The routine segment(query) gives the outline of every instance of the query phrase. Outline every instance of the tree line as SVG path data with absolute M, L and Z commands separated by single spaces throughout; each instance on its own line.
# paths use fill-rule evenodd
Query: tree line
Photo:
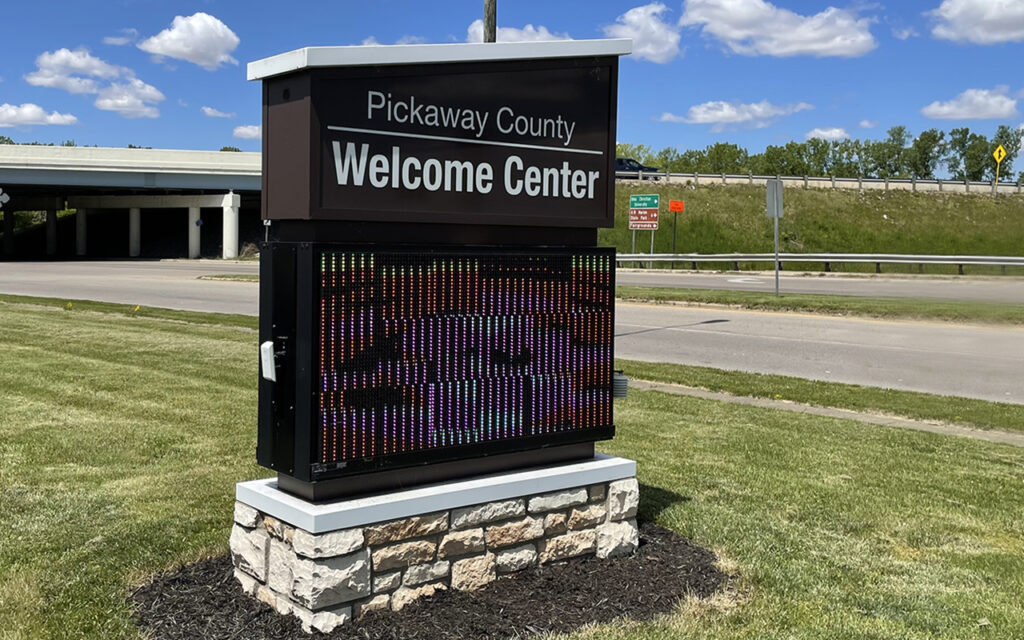
M 681 150 L 669 146 L 656 152 L 650 146 L 621 143 L 616 145 L 617 157 L 632 158 L 643 164 L 674 173 L 740 174 L 802 176 L 831 176 L 845 178 L 898 178 L 934 179 L 942 168 L 952 180 L 991 181 L 996 177 L 996 162 L 992 154 L 1000 144 L 1007 152 L 999 171 L 999 181 L 1024 180 L 1024 172 L 1013 174 L 1013 164 L 1021 148 L 1023 130 L 1000 124 L 991 138 L 965 127 L 952 129 L 949 133 L 932 128 L 912 137 L 905 126 L 896 126 L 889 129 L 886 138 L 878 140 L 845 139 L 832 141 L 816 138 L 801 142 L 792 141 L 780 146 L 770 145 L 762 153 L 752 154 L 736 144 L 720 142 L 700 149 Z

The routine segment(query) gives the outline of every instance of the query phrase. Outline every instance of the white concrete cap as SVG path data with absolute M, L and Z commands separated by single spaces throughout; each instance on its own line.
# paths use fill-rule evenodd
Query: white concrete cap
M 247 80 L 258 80 L 313 67 L 383 65 L 541 59 L 550 58 L 627 55 L 632 51 L 632 39 L 598 39 L 594 40 L 570 40 L 531 42 L 469 43 L 359 46 L 310 47 L 299 49 L 251 62 L 247 66 Z
M 629 478 L 636 476 L 636 462 L 628 459 L 597 454 L 593 459 L 532 469 L 510 471 L 375 495 L 319 504 L 315 504 L 279 490 L 275 478 L 241 482 L 236 485 L 236 500 L 273 517 L 315 534 L 467 506 Z
M 234 174 L 259 176 L 261 172 L 261 152 L 229 152 L 171 149 L 142 149 L 13 145 L 0 145 L 0 168 L 9 169 L 52 170 L 73 169 L 77 171 L 172 172 L 182 172 L 212 174 Z

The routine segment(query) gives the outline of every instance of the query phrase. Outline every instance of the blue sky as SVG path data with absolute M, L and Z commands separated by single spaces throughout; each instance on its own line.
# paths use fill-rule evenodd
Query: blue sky
M 945 130 L 965 126 L 990 136 L 999 124 L 1024 124 L 1024 0 L 936 0 L 827 3 L 802 0 L 691 0 L 648 4 L 605 0 L 498 0 L 499 40 L 633 37 L 635 54 L 620 66 L 618 140 L 654 147 L 700 148 L 718 141 L 735 142 L 753 151 L 807 136 L 878 138 L 891 126 L 904 124 L 914 133 L 933 127 Z M 0 133 L 19 141 L 62 142 L 119 147 L 131 144 L 164 148 L 218 149 L 226 144 L 259 151 L 260 85 L 245 81 L 246 62 L 304 46 L 410 42 L 463 42 L 479 34 L 483 0 L 246 1 L 158 2 L 154 0 L 91 1 L 6 2 L 0 29 Z

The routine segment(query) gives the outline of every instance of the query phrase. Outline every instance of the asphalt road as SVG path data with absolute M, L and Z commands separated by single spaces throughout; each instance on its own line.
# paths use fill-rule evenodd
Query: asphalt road
M 780 292 L 788 293 L 829 294 L 865 297 L 894 298 L 915 298 L 943 300 L 1024 303 L 1024 277 L 1004 277 L 905 276 L 897 277 L 873 276 L 795 275 L 781 274 L 780 279 Z M 774 292 L 774 275 L 757 272 L 749 274 L 673 272 L 632 269 L 618 269 L 616 278 L 619 285 Z
M 258 273 L 258 263 L 211 260 L 187 261 L 144 261 L 16 262 L 0 263 L 0 293 L 81 299 L 208 312 L 258 314 L 258 284 L 244 282 L 199 280 L 200 275 Z
M 1024 404 L 1024 328 L 968 326 L 940 323 L 900 322 L 747 311 L 700 309 L 621 303 L 616 308 L 616 357 L 646 361 L 669 362 L 908 390 Z
M 745 311 L 621 304 L 616 309 L 616 355 L 623 358 L 680 363 L 961 396 L 1024 404 L 1024 328 L 971 326 L 921 322 L 898 322 Z M 120 262 L 0 263 L 0 293 L 88 299 L 182 309 L 256 315 L 258 285 L 245 282 L 199 280 L 197 276 L 219 273 L 256 273 L 256 263 L 226 263 L 219 261 Z

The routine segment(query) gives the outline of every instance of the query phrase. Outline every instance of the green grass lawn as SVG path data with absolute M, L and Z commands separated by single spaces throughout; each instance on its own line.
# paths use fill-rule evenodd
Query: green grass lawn
M 225 551 L 235 481 L 266 475 L 254 465 L 256 336 L 250 330 L 189 324 L 175 321 L 0 303 L 0 529 L 0 638 L 137 638 L 124 598 L 129 588 L 157 570 Z
M 731 610 L 673 617 L 653 625 L 622 625 L 616 633 L 600 633 L 597 637 L 628 638 L 974 638 L 1020 638 L 1024 627 L 1020 595 L 1024 590 L 1024 499 L 1019 490 L 1024 471 L 1024 451 L 955 438 L 722 404 L 652 392 L 638 393 L 618 408 L 619 437 L 602 449 L 636 459 L 642 488 L 640 517 L 654 520 L 712 548 L 739 570 L 747 602 Z M 992 626 L 978 627 L 985 618 Z
M 1011 324 L 1024 324 L 1024 304 L 947 301 L 906 298 L 873 298 L 837 295 L 784 293 L 775 298 L 774 293 L 657 287 L 620 286 L 615 288 L 617 297 L 626 300 L 728 305 L 752 309 L 776 311 L 793 311 L 834 315 L 851 315 L 884 318 L 941 320 L 955 322 L 973 322 Z
M 1024 449 L 650 392 L 636 392 L 616 406 L 618 435 L 600 449 L 637 459 L 642 488 L 641 514 L 714 549 L 737 574 L 738 604 L 719 597 L 714 606 L 682 604 L 678 614 L 647 624 L 622 623 L 589 630 L 583 635 L 604 638 L 1019 638 L 1024 621 L 1019 595 L 1024 592 Z M 235 481 L 270 475 L 255 465 L 256 339 L 250 329 L 112 312 L 0 302 L 0 559 L 0 638 L 137 638 L 126 595 L 155 572 L 226 551 Z
M 992 402 L 955 396 L 939 396 L 918 392 L 812 380 L 788 376 L 724 370 L 699 366 L 620 360 L 616 360 L 616 366 L 632 379 L 664 382 L 728 393 L 740 396 L 751 396 L 873 413 L 879 413 L 920 420 L 946 422 L 974 428 L 1024 432 L 1024 405 Z

